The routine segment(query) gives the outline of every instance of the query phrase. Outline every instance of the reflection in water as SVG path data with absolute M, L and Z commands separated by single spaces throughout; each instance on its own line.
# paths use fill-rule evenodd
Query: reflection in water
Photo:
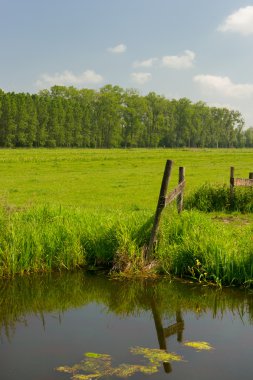
M 163 327 L 162 323 L 161 316 L 156 305 L 156 303 L 155 298 L 151 299 L 151 307 L 153 318 L 155 323 L 156 331 L 160 349 L 165 350 L 167 351 L 167 347 L 166 338 L 167 338 L 175 334 L 177 334 L 177 338 L 178 342 L 182 342 L 182 335 L 184 328 L 184 322 L 182 318 L 182 315 L 181 310 L 176 311 L 176 323 L 175 323 L 171 325 L 166 328 Z M 165 372 L 168 373 L 172 371 L 172 368 L 170 363 L 168 362 L 164 362 L 163 365 Z
M 53 274 L 34 276 L 21 277 L 14 280 L 0 280 L 0 328 L 5 330 L 6 334 L 11 338 L 11 331 L 15 331 L 15 325 L 17 321 L 25 323 L 25 318 L 28 313 L 39 315 L 44 326 L 44 313 L 57 312 L 60 322 L 63 312 L 71 308 L 84 306 L 93 302 L 104 304 L 110 311 L 122 316 L 133 315 L 142 311 L 146 311 L 151 309 L 159 336 L 158 340 L 161 348 L 165 348 L 165 343 L 160 333 L 162 327 L 161 318 L 176 316 L 176 324 L 165 329 L 165 336 L 169 336 L 176 331 L 178 341 L 182 340 L 184 326 L 181 311 L 190 311 L 200 315 L 210 310 L 214 318 L 223 316 L 226 311 L 230 311 L 239 315 L 242 319 L 246 317 L 251 324 L 253 320 L 253 294 L 245 291 L 226 289 L 221 290 L 214 288 L 203 287 L 196 284 L 183 284 L 179 282 L 170 282 L 166 279 L 157 280 L 127 281 L 110 280 L 101 275 L 88 275 L 82 272 L 73 273 Z
M 8 350 L 16 349 L 16 337 L 21 326 L 27 326 L 27 332 L 31 323 L 31 316 L 36 316 L 41 322 L 45 337 L 50 330 L 50 336 L 56 332 L 48 327 L 48 314 L 53 315 L 59 326 L 64 323 L 65 316 L 76 310 L 85 310 L 91 305 L 103 305 L 102 320 L 109 314 L 124 320 L 127 327 L 127 321 L 135 318 L 134 322 L 131 322 L 131 328 L 139 329 L 132 324 L 147 314 L 151 317 L 149 331 L 153 325 L 160 350 L 169 354 L 174 350 L 176 341 L 184 351 L 184 334 L 191 335 L 191 331 L 187 330 L 191 314 L 200 321 L 211 316 L 213 320 L 219 320 L 221 324 L 230 314 L 238 321 L 242 321 L 246 325 L 250 325 L 253 320 L 253 295 L 246 291 L 232 290 L 203 287 L 196 284 L 183 284 L 179 282 L 170 282 L 166 279 L 134 281 L 122 281 L 110 280 L 102 275 L 88 275 L 82 272 L 76 273 L 52 274 L 45 275 L 21 277 L 14 280 L 0 280 L 0 332 L 2 340 L 0 347 L 0 365 L 1 363 L 1 347 L 7 347 L 4 342 L 6 337 L 9 343 Z M 165 375 L 172 373 L 172 367 L 169 360 L 162 360 Z M 50 369 L 65 363 L 59 356 L 57 350 L 53 354 L 57 359 Z M 80 331 L 87 331 L 84 336 L 85 342 L 93 326 L 80 325 Z M 153 332 L 154 340 L 146 341 L 146 347 L 155 347 L 155 337 Z M 187 342 L 188 346 L 196 347 L 200 349 L 201 343 Z M 6 380 L 17 378 L 6 371 L 5 376 Z M 82 348 L 76 353 L 77 358 L 86 350 Z M 177 365 L 177 371 L 173 371 L 173 376 L 181 375 Z M 105 333 L 109 334 L 108 330 L 100 332 L 100 340 Z M 55 379 L 55 374 L 47 375 L 47 379 Z M 93 337 L 89 344 L 97 347 Z M 203 334 L 203 326 L 201 339 L 208 340 Z M 126 338 L 131 332 L 126 328 Z M 39 358 L 41 348 L 39 343 L 38 356 Z M 66 336 L 67 345 L 71 338 Z M 132 344 L 128 344 L 127 350 L 129 350 Z M 21 380 L 30 378 L 26 375 Z M 72 365 L 80 359 L 73 360 Z M 114 364 L 113 369 L 120 367 Z M 123 346 L 124 330 L 123 332 L 122 344 Z M 211 343 L 216 347 L 215 341 Z M 117 347 L 114 351 L 117 355 Z M 62 346 L 58 350 L 63 350 Z

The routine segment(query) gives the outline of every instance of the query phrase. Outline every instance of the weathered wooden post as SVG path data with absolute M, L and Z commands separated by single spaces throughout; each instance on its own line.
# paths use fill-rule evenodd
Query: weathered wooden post
M 163 178 L 162 182 L 156 210 L 153 227 L 152 229 L 146 257 L 147 261 L 150 261 L 153 252 L 154 246 L 155 241 L 156 241 L 158 229 L 162 211 L 164 209 L 166 202 L 166 196 L 169 182 L 171 173 L 172 165 L 173 164 L 172 160 L 167 160 L 166 163 L 164 171 Z
M 233 205 L 234 201 L 234 169 L 235 169 L 234 167 L 230 167 L 230 208 Z
M 183 187 L 177 198 L 177 203 L 178 213 L 181 213 L 183 208 L 183 199 L 184 195 L 183 192 L 184 188 Z M 179 167 L 179 179 L 178 184 L 182 183 L 184 181 L 185 177 L 185 171 L 184 167 Z

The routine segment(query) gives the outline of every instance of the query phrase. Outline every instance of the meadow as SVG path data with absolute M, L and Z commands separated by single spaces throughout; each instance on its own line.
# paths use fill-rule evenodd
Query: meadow
M 230 166 L 235 166 L 235 172 L 237 177 L 248 177 L 248 173 L 253 171 L 252 163 L 253 149 L 195 149 L 128 149 L 116 150 L 51 149 L 17 149 L 9 150 L 1 149 L 0 154 L 0 170 L 1 174 L 0 189 L 0 197 L 11 205 L 20 206 L 35 204 L 56 204 L 64 206 L 81 207 L 95 209 L 120 209 L 127 210 L 144 209 L 153 210 L 157 202 L 165 161 L 170 158 L 174 162 L 170 187 L 171 188 L 177 183 L 179 166 L 184 166 L 186 171 L 186 194 L 206 183 L 229 184 Z
M 55 149 L 20 149 L 8 150 L 2 149 L 0 153 L 1 182 L 0 187 L 1 208 L 0 217 L 0 276 L 10 276 L 41 271 L 71 269 L 79 267 L 105 267 L 123 275 L 141 275 L 170 274 L 180 276 L 187 276 L 196 280 L 221 284 L 251 285 L 253 278 L 252 213 L 225 213 L 218 209 L 214 213 L 200 212 L 196 206 L 188 206 L 181 216 L 177 215 L 173 206 L 164 212 L 158 243 L 152 263 L 145 263 L 145 246 L 148 242 L 166 159 L 171 159 L 174 163 L 171 181 L 169 189 L 174 187 L 178 179 L 178 166 L 184 166 L 186 171 L 186 203 L 205 184 L 217 186 L 229 185 L 230 166 L 234 166 L 236 177 L 247 177 L 252 170 L 253 149 L 225 149 L 221 150 L 203 149 L 135 149 L 113 150 Z M 207 197 L 202 190 L 202 200 Z

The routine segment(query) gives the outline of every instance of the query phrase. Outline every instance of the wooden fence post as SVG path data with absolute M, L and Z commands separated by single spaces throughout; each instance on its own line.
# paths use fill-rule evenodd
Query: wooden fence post
M 253 179 L 253 172 L 250 172 L 249 175 L 249 179 Z
M 184 190 L 183 188 L 177 198 L 177 203 L 178 213 L 181 213 L 183 208 L 183 196 L 184 198 L 183 190 Z M 178 184 L 179 184 L 184 181 L 185 177 L 185 171 L 184 167 L 179 167 L 179 179 Z
M 230 206 L 232 206 L 234 201 L 234 167 L 230 167 Z
M 169 182 L 171 173 L 172 165 L 173 164 L 172 160 L 167 160 L 164 171 L 163 178 L 162 182 L 156 210 L 153 226 L 149 243 L 146 258 L 149 262 L 152 257 L 154 246 L 155 241 L 156 241 L 158 229 L 162 211 L 164 209 L 166 200 L 166 196 Z

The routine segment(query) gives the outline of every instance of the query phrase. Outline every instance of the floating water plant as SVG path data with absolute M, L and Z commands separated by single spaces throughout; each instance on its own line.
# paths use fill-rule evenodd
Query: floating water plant
M 187 341 L 189 342 L 184 342 L 184 345 L 188 347 L 191 347 L 197 350 L 197 351 L 208 350 L 212 350 L 213 348 L 208 342 L 202 341 Z
M 112 367 L 112 357 L 107 354 L 92 353 L 90 352 L 84 354 L 85 358 L 78 364 L 74 365 L 71 367 L 67 366 L 63 366 L 56 368 L 57 371 L 72 374 L 72 379 L 77 380 L 81 380 L 98 379 L 105 376 L 116 376 L 120 378 L 127 378 L 137 373 L 150 374 L 159 372 L 159 367 L 164 363 L 169 363 L 172 361 L 183 361 L 183 357 L 175 353 L 171 353 L 164 350 L 141 347 L 137 346 L 137 347 L 130 348 L 130 352 L 134 355 L 142 355 L 148 361 L 147 365 L 136 365 L 123 363 L 116 367 Z M 210 350 L 214 348 L 207 342 L 203 341 L 189 341 L 184 343 L 185 346 L 192 347 L 198 351 L 205 350 Z
M 93 378 L 97 379 L 106 376 L 116 376 L 120 378 L 125 378 L 133 375 L 136 373 L 150 374 L 158 372 L 160 365 L 165 362 L 176 361 L 182 361 L 182 356 L 173 353 L 169 353 L 164 350 L 139 347 L 130 348 L 130 352 L 135 355 L 141 355 L 148 360 L 147 365 L 136 365 L 123 363 L 116 367 L 112 367 L 112 360 L 111 356 L 107 354 L 89 353 L 84 353 L 85 359 L 78 364 L 71 367 L 67 366 L 63 366 L 56 368 L 57 371 L 72 374 L 72 379 L 77 380 L 86 380 Z M 78 372 L 85 372 L 83 374 Z
M 135 347 L 130 349 L 131 353 L 135 355 L 141 355 L 149 360 L 150 363 L 155 365 L 158 366 L 162 363 L 165 362 L 178 361 L 182 361 L 182 357 L 179 355 L 174 353 L 170 353 L 164 350 L 158 349 L 153 349 L 141 347 Z

